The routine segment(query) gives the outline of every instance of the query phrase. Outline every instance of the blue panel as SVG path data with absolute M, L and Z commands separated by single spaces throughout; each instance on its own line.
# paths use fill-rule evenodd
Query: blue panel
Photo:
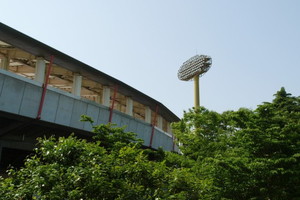
M 129 131 L 128 127 L 130 120 L 129 118 L 122 116 L 121 118 L 120 127 L 125 127 L 125 131 Z
M 41 115 L 41 119 L 45 121 L 52 122 L 56 121 L 55 120 L 57 110 L 58 106 L 59 98 L 60 95 L 57 93 L 50 90 L 47 90 L 45 97 L 43 108 Z
M 156 149 L 162 146 L 161 144 L 163 139 L 162 134 L 155 129 L 153 137 L 152 146 L 152 147 Z
M 130 120 L 130 122 L 128 128 L 129 131 L 132 132 L 136 133 L 137 132 L 137 128 L 138 122 L 134 119 Z
M 0 74 L 0 97 L 1 95 L 2 90 L 5 77 L 4 75 Z
M 38 110 L 40 104 L 42 92 L 42 88 L 35 85 L 30 84 L 26 84 L 22 101 L 20 111 L 20 115 L 21 115 L 29 117 L 34 118 L 37 116 Z
M 94 125 L 98 125 L 95 122 L 99 121 L 98 120 L 98 119 L 100 108 L 94 105 L 90 104 L 88 104 L 86 115 L 92 118 L 94 122 Z M 84 123 L 84 130 L 91 131 L 92 129 L 92 125 L 89 123 Z
M 170 137 L 165 135 L 166 137 L 166 139 L 162 145 L 163 149 L 167 151 L 172 151 L 173 149 L 173 138 Z
M 109 119 L 109 112 L 108 108 L 100 108 L 99 116 L 98 118 L 97 125 L 102 124 L 107 124 Z
M 102 124 L 107 124 L 109 119 L 109 109 L 106 107 L 80 98 L 71 94 L 49 87 L 46 93 L 41 119 L 45 121 L 51 122 L 66 126 L 90 131 L 92 127 L 89 124 L 79 121 L 82 114 L 85 114 L 93 118 L 95 125 Z M 0 110 L 17 114 L 24 116 L 35 118 L 37 114 L 37 110 L 39 105 L 42 91 L 41 84 L 6 71 L 0 70 Z M 151 125 L 120 112 L 114 111 L 112 122 L 117 124 L 119 127 L 126 126 L 125 131 L 129 131 L 137 133 L 137 137 L 143 139 L 145 146 L 149 146 L 152 131 L 152 127 Z M 159 129 L 155 129 L 152 144 L 153 149 L 161 146 L 166 150 L 171 151 L 173 147 L 173 141 L 171 137 Z M 177 150 L 178 146 L 175 146 L 175 150 Z
M 114 111 L 112 119 L 112 123 L 116 124 L 119 128 L 121 125 L 121 121 L 122 115 L 119 114 L 115 112 Z
M 64 125 L 69 126 L 71 121 L 72 112 L 74 101 L 75 100 L 70 97 L 64 96 L 65 95 L 60 95 L 56 117 L 55 121 L 56 123 Z
M 19 110 L 21 103 L 25 86 L 25 82 L 6 76 L 6 77 L 4 80 L 4 81 L 0 98 L 0 110 L 17 114 L 19 113 Z
M 162 147 L 164 150 L 171 151 L 172 149 L 173 142 L 171 137 L 170 137 L 160 130 L 159 129 L 155 129 L 155 133 L 154 134 L 152 146 L 153 148 L 158 149 L 160 147 Z
M 137 132 L 137 137 L 144 140 L 144 145 L 147 146 L 149 145 L 150 141 L 152 127 L 150 125 L 142 124 L 144 123 L 139 123 L 137 129 L 136 134 Z
M 72 115 L 70 125 L 71 126 L 75 128 L 83 129 L 84 125 L 89 122 L 82 122 L 80 121 L 81 117 L 81 115 L 83 115 L 87 113 L 87 109 L 88 105 L 87 103 L 79 100 L 74 100 L 74 105 L 72 111 Z

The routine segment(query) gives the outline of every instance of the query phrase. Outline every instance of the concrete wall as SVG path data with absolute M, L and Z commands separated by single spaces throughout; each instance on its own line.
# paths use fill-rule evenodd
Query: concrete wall
M 80 122 L 80 116 L 84 114 L 90 116 L 95 122 L 95 124 L 104 124 L 108 123 L 109 115 L 109 108 L 99 104 L 52 87 L 48 87 L 41 116 L 41 120 L 44 121 L 54 123 L 68 127 L 71 127 L 83 130 L 90 131 L 92 127 L 89 123 Z M 7 71 L 0 69 L 0 111 L 16 114 L 27 117 L 36 118 L 42 93 L 42 84 Z M 151 125 L 142 121 L 125 114 L 118 111 L 114 111 L 113 114 L 112 122 L 120 126 L 126 126 L 125 130 L 137 133 L 138 137 L 144 140 L 144 145 L 149 146 L 152 129 Z M 162 130 L 155 128 L 152 145 L 153 148 L 161 147 L 167 151 L 171 151 L 173 147 L 173 141 L 171 135 L 162 131 Z

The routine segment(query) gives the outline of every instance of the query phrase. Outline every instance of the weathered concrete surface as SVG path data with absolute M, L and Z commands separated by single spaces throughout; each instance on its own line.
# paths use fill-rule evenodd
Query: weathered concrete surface
M 63 126 L 86 131 L 91 131 L 91 125 L 80 121 L 80 116 L 84 114 L 92 117 L 96 124 L 104 124 L 108 123 L 109 115 L 109 108 L 91 101 L 57 89 L 52 87 L 48 87 L 42 112 L 40 122 L 48 122 Z M 37 82 L 0 69 L 0 112 L 5 112 L 24 117 L 35 119 L 37 115 L 42 92 L 42 84 Z M 150 144 L 150 139 L 152 131 L 152 126 L 145 122 L 134 118 L 118 111 L 113 111 L 112 122 L 121 127 L 126 126 L 125 130 L 137 133 L 138 138 L 144 139 L 144 145 L 147 146 Z M 152 144 L 152 147 L 156 149 L 160 147 L 168 151 L 173 151 L 173 140 L 171 135 L 155 127 Z M 4 141 L 0 135 L 0 147 L 7 144 L 8 140 Z M 19 143 L 17 148 L 24 148 Z M 31 148 L 27 146 L 27 150 Z M 175 147 L 175 151 L 179 148 Z

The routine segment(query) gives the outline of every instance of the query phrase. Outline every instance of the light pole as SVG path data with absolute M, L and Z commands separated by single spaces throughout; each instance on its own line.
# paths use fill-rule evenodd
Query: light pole
M 178 78 L 181 80 L 185 81 L 194 80 L 194 100 L 195 108 L 199 108 L 200 104 L 200 100 L 199 83 L 199 78 L 210 69 L 212 62 L 212 58 L 206 55 L 195 55 L 183 63 L 178 72 Z

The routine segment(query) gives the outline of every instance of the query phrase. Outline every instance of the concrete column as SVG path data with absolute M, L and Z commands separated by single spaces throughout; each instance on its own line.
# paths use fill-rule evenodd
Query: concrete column
M 110 105 L 110 88 L 108 86 L 104 86 L 103 88 L 102 103 L 103 105 L 109 107 Z
M 161 129 L 163 129 L 163 119 L 159 114 L 157 117 L 157 127 Z
M 97 104 L 98 102 L 100 105 L 101 101 L 100 95 L 97 95 L 95 100 Z
M 44 59 L 40 57 L 38 57 L 36 61 L 35 72 L 35 76 L 34 80 L 40 82 L 40 83 L 44 83 L 45 75 L 46 68 L 46 64 Z
M 167 133 L 172 133 L 172 131 L 170 123 L 171 122 L 167 122 Z
M 151 123 L 151 111 L 150 107 L 146 106 L 145 111 L 145 122 L 149 123 L 150 125 Z
M 79 96 L 81 95 L 82 77 L 82 76 L 78 74 L 74 74 L 73 78 L 72 93 L 73 94 Z
M 0 69 L 8 70 L 9 66 L 9 58 L 7 57 L 3 57 L 2 56 L 1 61 Z
M 130 115 L 131 117 L 133 114 L 133 101 L 130 97 L 126 97 L 126 114 Z

